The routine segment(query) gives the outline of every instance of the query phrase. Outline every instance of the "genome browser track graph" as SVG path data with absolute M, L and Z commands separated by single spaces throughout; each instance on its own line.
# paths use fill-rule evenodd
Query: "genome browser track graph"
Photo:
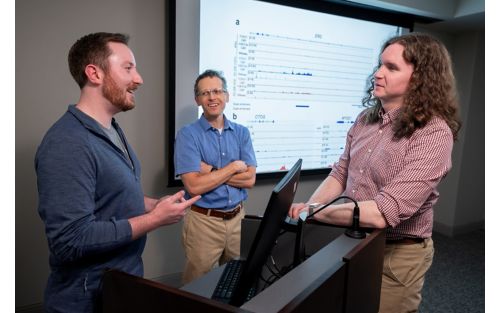
M 234 94 L 252 99 L 259 99 L 285 101 L 328 102 L 351 104 L 354 99 L 359 102 L 359 93 L 365 85 L 367 74 L 373 69 L 372 60 L 373 49 L 362 47 L 348 46 L 316 40 L 309 40 L 266 33 L 250 32 L 246 34 L 237 34 L 234 70 L 235 74 Z
M 251 115 L 245 124 L 251 131 L 254 147 L 259 163 L 260 171 L 286 170 L 287 164 L 293 164 L 297 158 L 304 158 L 303 168 L 329 168 L 343 151 L 346 133 L 360 110 L 360 101 L 363 95 L 367 76 L 373 69 L 373 49 L 362 47 L 344 45 L 323 41 L 320 34 L 316 34 L 316 40 L 285 36 L 269 33 L 249 32 L 236 34 L 234 59 L 232 93 L 236 100 L 233 108 L 234 112 L 250 109 L 258 114 Z M 287 116 L 285 120 L 278 116 Z M 281 114 L 272 114 L 277 111 Z

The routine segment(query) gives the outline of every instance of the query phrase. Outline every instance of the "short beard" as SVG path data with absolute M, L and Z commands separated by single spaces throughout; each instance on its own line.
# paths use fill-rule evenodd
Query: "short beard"
M 107 73 L 104 78 L 103 89 L 103 96 L 113 105 L 123 112 L 133 109 L 135 106 L 135 100 L 128 101 L 126 97 L 127 91 L 122 91 L 117 85 L 114 79 Z

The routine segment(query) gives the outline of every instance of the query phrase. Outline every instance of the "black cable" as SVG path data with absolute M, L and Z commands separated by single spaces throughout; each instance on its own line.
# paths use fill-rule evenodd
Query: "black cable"
M 313 216 L 327 207 L 337 201 L 341 199 L 346 199 L 350 200 L 354 203 L 353 216 L 352 227 L 345 230 L 345 234 L 346 236 L 357 239 L 362 239 L 366 237 L 366 233 L 359 230 L 359 222 L 360 210 L 357 201 L 350 197 L 346 196 L 339 196 L 309 215 L 305 218 L 304 222 L 309 218 Z
M 267 279 L 263 277 L 263 273 L 261 271 L 260 275 L 260 279 L 265 282 L 265 283 L 261 290 L 263 290 L 269 286 L 282 277 L 281 275 L 275 273 L 271 274 Z M 266 265 L 267 266 L 268 266 L 267 262 Z M 270 272 L 272 273 L 272 271 Z
M 267 262 L 265 264 L 270 273 L 274 275 L 275 276 L 279 276 L 279 272 L 275 272 L 270 266 Z
M 272 284 L 281 278 L 282 277 L 274 276 L 273 276 L 270 282 L 270 284 Z
M 358 204 L 356 200 L 348 196 L 339 196 L 328 203 L 322 206 L 311 214 L 309 214 L 303 222 L 305 223 L 308 219 L 332 204 L 342 199 L 347 199 L 353 202 L 355 206 L 353 212 L 353 229 L 347 229 L 345 234 L 350 237 L 357 238 L 363 238 L 367 235 L 365 233 L 358 230 L 359 226 L 359 208 Z M 283 266 L 280 271 L 278 265 L 274 264 L 278 271 L 280 276 L 274 276 L 278 279 L 283 276 L 287 274 L 288 272 L 294 268 L 294 263 L 287 266 Z M 279 237 L 286 232 L 285 230 L 281 230 Z M 274 273 L 269 267 L 266 262 L 266 266 L 268 266 L 268 270 L 272 273 Z M 274 259 L 272 259 L 273 263 L 274 263 Z
M 263 289 L 264 289 L 272 283 L 273 282 L 269 280 L 269 278 L 267 279 L 263 277 L 262 272 L 260 275 L 260 279 L 265 283 L 262 288 Z M 273 275 L 269 276 L 272 277 L 272 276 Z
M 339 196 L 328 203 L 324 205 L 317 210 L 312 213 L 306 217 L 306 220 L 313 216 L 327 207 L 341 199 L 346 199 L 351 200 L 354 204 L 356 209 L 356 207 L 357 207 L 359 211 L 359 207 L 357 201 L 350 197 L 346 196 Z
M 279 268 L 272 255 L 270 257 L 272 264 L 274 268 L 277 272 L 277 276 L 281 276 L 280 277 L 282 276 L 281 271 Z

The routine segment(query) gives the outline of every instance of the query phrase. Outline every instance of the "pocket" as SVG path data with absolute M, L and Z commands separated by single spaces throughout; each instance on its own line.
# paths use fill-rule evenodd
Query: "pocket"
M 193 228 L 193 215 L 199 213 L 195 213 L 191 211 L 188 211 L 184 218 L 183 224 L 182 235 L 182 240 L 185 250 L 189 249 L 189 247 L 192 247 L 193 243 L 193 231 L 195 231 Z
M 98 273 L 75 270 L 71 272 L 62 274 L 58 272 L 59 275 L 54 279 L 49 282 L 51 283 L 47 286 L 45 302 L 44 306 L 46 311 L 68 312 L 94 312 L 95 298 L 96 300 L 99 291 L 98 288 L 99 280 Z
M 387 275 L 404 286 L 410 286 L 421 279 L 422 279 L 432 262 L 432 253 L 430 253 L 420 245 L 413 245 L 411 246 L 403 246 L 392 249 L 387 261 L 386 268 L 386 275 Z

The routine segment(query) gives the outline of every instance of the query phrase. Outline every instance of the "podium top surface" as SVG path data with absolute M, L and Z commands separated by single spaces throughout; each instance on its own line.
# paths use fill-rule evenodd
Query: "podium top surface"
M 350 238 L 342 234 L 338 237 L 281 278 L 276 282 L 258 294 L 249 301 L 243 304 L 240 308 L 254 312 L 276 312 L 280 310 L 319 278 L 334 267 L 339 268 L 344 264 L 343 257 L 359 244 L 362 240 Z M 198 279 L 182 287 L 181 289 L 210 299 L 219 279 L 223 271 L 224 265 L 215 269 Z

